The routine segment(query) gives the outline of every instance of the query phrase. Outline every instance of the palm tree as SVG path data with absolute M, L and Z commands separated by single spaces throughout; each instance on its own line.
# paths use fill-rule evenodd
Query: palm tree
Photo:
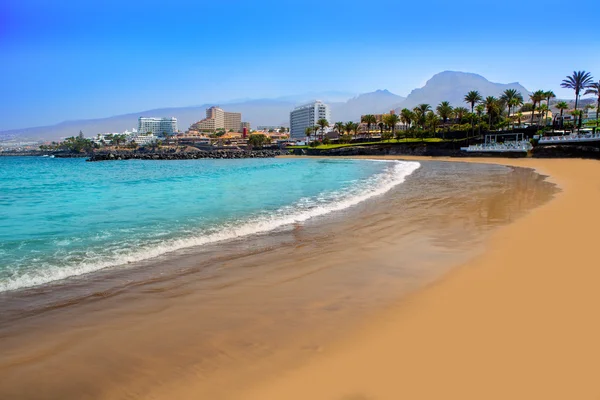
M 478 117 L 478 121 L 479 135 L 481 135 L 481 116 L 484 110 L 485 110 L 485 106 L 484 105 L 480 103 L 475 107 L 475 111 L 476 111 Z
M 453 111 L 455 116 L 457 119 L 457 123 L 460 124 L 461 124 L 462 120 L 467 113 L 468 113 L 468 109 L 467 109 L 464 107 L 455 107 Z
M 318 134 L 320 129 L 320 126 L 318 125 L 314 125 L 313 128 L 312 127 L 315 136 L 315 140 L 319 140 Z
M 556 96 L 553 91 L 550 90 L 545 92 L 545 98 L 547 102 L 546 105 L 546 110 L 544 114 L 544 121 L 546 121 L 547 116 L 546 118 L 547 113 L 550 109 L 549 103 L 552 98 L 556 98 Z
M 584 95 L 586 95 L 591 94 L 596 96 L 597 98 L 596 115 L 597 123 L 597 127 L 600 126 L 600 94 L 600 81 L 594 83 L 592 83 L 587 86 L 589 88 L 585 91 Z
M 473 113 L 474 109 L 476 103 L 481 102 L 483 99 L 479 92 L 477 91 L 471 91 L 465 96 L 464 100 L 465 102 L 470 104 L 471 106 L 471 113 Z
M 310 127 L 306 127 L 305 132 L 306 137 L 307 135 L 307 141 L 310 142 L 310 137 L 312 133 L 313 129 Z
M 573 89 L 575 92 L 575 106 L 574 110 L 577 110 L 579 97 L 581 91 L 586 88 L 591 84 L 593 79 L 590 73 L 585 71 L 574 71 L 572 76 L 567 76 L 561 83 L 561 87 L 566 88 Z
M 573 89 L 575 92 L 575 106 L 574 110 L 577 111 L 578 103 L 580 92 L 588 87 L 592 83 L 593 79 L 590 73 L 585 71 L 574 71 L 572 75 L 567 77 L 561 82 L 561 87 L 566 88 Z M 581 127 L 581 118 L 579 124 L 579 130 Z
M 400 118 L 403 123 L 407 126 L 410 127 L 410 126 L 414 119 L 414 113 L 410 110 L 406 108 L 405 108 L 401 110 L 400 114 Z
M 348 135 L 352 135 L 351 134 L 354 128 L 353 122 L 351 121 L 350 121 L 345 124 L 344 128 Z
M 545 121 L 546 113 L 548 110 L 548 106 L 545 104 L 541 104 L 538 109 L 538 113 L 540 124 L 543 128 L 546 124 L 546 119 Z M 543 124 L 542 126 L 542 122 L 543 120 Z
M 531 94 L 530 96 L 530 100 L 531 100 L 533 105 L 532 110 L 531 116 L 530 123 L 533 124 L 533 119 L 535 112 L 536 105 L 541 103 L 545 98 L 545 92 L 542 90 L 537 90 L 537 91 Z
M 517 96 L 518 97 L 513 98 L 509 103 L 509 120 L 510 118 L 510 110 L 523 105 L 524 101 L 523 97 L 519 92 Z M 512 129 L 514 130 L 514 119 L 513 121 L 513 125 Z
M 427 126 L 431 129 L 435 137 L 435 132 L 437 127 L 439 124 L 440 120 L 438 116 L 433 112 L 429 111 L 431 112 L 428 112 L 426 118 L 426 122 Z
M 578 117 L 581 122 L 582 112 L 581 110 L 574 110 L 569 113 L 575 118 L 574 124 L 574 128 L 576 126 L 581 126 L 579 125 L 578 124 Z
M 358 131 L 360 127 L 360 125 L 361 124 L 357 123 L 352 122 L 352 129 L 356 137 L 358 135 Z
M 446 125 L 447 120 L 452 116 L 453 112 L 453 108 L 448 101 L 442 101 L 436 108 L 436 110 L 438 114 L 442 119 L 444 125 Z M 445 135 L 443 135 L 444 140 L 445 139 Z
M 492 127 L 492 120 L 493 114 L 497 113 L 497 112 L 499 108 L 498 99 L 493 96 L 489 96 L 484 100 L 483 104 L 485 108 L 488 115 L 489 127 L 490 131 Z
M 419 104 L 418 106 L 413 109 L 413 111 L 416 115 L 417 116 L 417 120 L 420 124 L 423 129 L 425 129 L 426 117 L 427 112 L 431 111 L 431 106 L 428 104 Z
M 380 129 L 380 133 L 382 139 L 383 137 L 383 131 L 385 127 L 385 123 L 384 122 L 380 122 L 377 124 Z
M 521 104 L 523 99 L 521 94 L 515 89 L 506 89 L 500 98 L 508 107 L 508 117 L 510 120 L 511 110 L 512 108 L 517 105 L 517 103 L 520 96 L 521 102 Z
M 334 129 L 337 131 L 339 136 L 342 136 L 344 131 L 345 131 L 345 126 L 344 122 L 336 122 L 334 125 Z
M 563 114 L 564 110 L 568 109 L 569 107 L 568 103 L 564 101 L 561 101 L 556 104 L 556 108 L 560 110 L 561 128 L 563 124 Z
M 383 117 L 385 124 L 392 128 L 391 129 L 392 137 L 394 137 L 395 133 L 395 127 L 398 123 L 400 121 L 400 117 L 397 114 L 393 113 L 392 114 L 388 114 Z
M 521 125 L 523 116 L 523 113 L 519 111 L 516 115 L 517 115 L 518 123 L 520 125 Z
M 329 127 L 329 123 L 327 120 L 327 119 L 322 118 L 317 121 L 317 124 L 319 127 L 320 128 L 322 137 L 324 137 L 324 133 L 325 133 L 324 129 L 327 127 Z
M 369 136 L 370 138 L 371 126 L 372 125 L 377 123 L 377 120 L 375 116 L 370 114 L 369 114 L 362 116 L 361 121 L 361 122 L 367 124 L 367 133 Z
M 451 117 L 453 110 L 453 108 L 448 101 L 442 101 L 436 108 L 437 114 L 438 114 L 440 118 L 442 118 L 444 124 L 446 124 L 447 120 Z

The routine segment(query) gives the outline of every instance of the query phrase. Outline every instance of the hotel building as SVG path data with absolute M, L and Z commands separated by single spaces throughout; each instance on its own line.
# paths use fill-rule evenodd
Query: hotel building
M 212 106 L 206 110 L 206 118 L 193 124 L 190 128 L 190 131 L 212 131 L 224 129 L 227 132 L 231 130 L 237 132 L 243 129 L 242 128 L 241 113 L 226 112 L 221 108 Z
M 297 140 L 306 140 L 306 135 L 305 131 L 308 127 L 313 128 L 319 119 L 326 119 L 331 125 L 331 118 L 329 106 L 318 100 L 315 102 L 299 106 L 290 112 L 290 138 Z
M 177 118 L 157 118 L 139 117 L 138 122 L 138 128 L 137 132 L 141 134 L 145 134 L 149 132 L 156 135 L 163 135 L 163 133 L 167 133 L 170 135 L 174 135 L 177 131 Z

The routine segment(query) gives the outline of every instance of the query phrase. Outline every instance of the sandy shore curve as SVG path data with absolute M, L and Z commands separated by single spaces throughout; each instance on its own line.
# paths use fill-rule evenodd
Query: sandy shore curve
M 552 201 L 493 234 L 483 255 L 450 273 L 446 278 L 413 295 L 372 323 L 299 369 L 286 371 L 259 384 L 239 398 L 253 399 L 462 399 L 597 399 L 600 395 L 600 321 L 597 317 L 600 306 L 600 259 L 597 253 L 600 222 L 600 163 L 591 160 L 485 159 L 457 159 L 451 161 L 490 163 L 533 168 L 549 177 L 563 189 Z M 424 159 L 411 157 L 397 157 L 403 159 Z

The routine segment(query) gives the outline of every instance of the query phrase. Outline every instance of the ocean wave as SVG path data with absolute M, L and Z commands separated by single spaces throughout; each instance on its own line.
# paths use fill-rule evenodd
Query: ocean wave
M 421 166 L 418 162 L 386 161 L 390 166 L 383 171 L 353 185 L 344 190 L 321 194 L 312 198 L 304 198 L 289 206 L 284 207 L 275 212 L 236 223 L 230 223 L 208 232 L 204 231 L 184 237 L 165 240 L 159 243 L 147 243 L 127 249 L 114 249 L 112 256 L 89 253 L 84 261 L 70 264 L 44 266 L 43 268 L 32 268 L 27 271 L 14 271 L 13 275 L 0 283 L 0 292 L 36 286 L 85 274 L 112 267 L 134 263 L 158 257 L 178 250 L 265 233 L 293 224 L 304 222 L 310 219 L 343 210 L 385 193 L 404 182 L 406 178 Z M 374 160 L 364 161 L 375 162 Z

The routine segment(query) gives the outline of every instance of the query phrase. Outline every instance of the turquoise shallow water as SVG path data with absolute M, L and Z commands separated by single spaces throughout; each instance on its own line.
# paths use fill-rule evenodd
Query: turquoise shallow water
M 24 158 L 0 157 L 0 291 L 34 286 L 115 266 L 151 258 L 179 249 L 266 232 L 346 208 L 372 197 L 382 194 L 399 184 L 420 165 L 415 162 L 383 162 L 363 160 L 297 159 L 197 160 L 181 161 L 123 161 L 88 163 L 81 159 Z

